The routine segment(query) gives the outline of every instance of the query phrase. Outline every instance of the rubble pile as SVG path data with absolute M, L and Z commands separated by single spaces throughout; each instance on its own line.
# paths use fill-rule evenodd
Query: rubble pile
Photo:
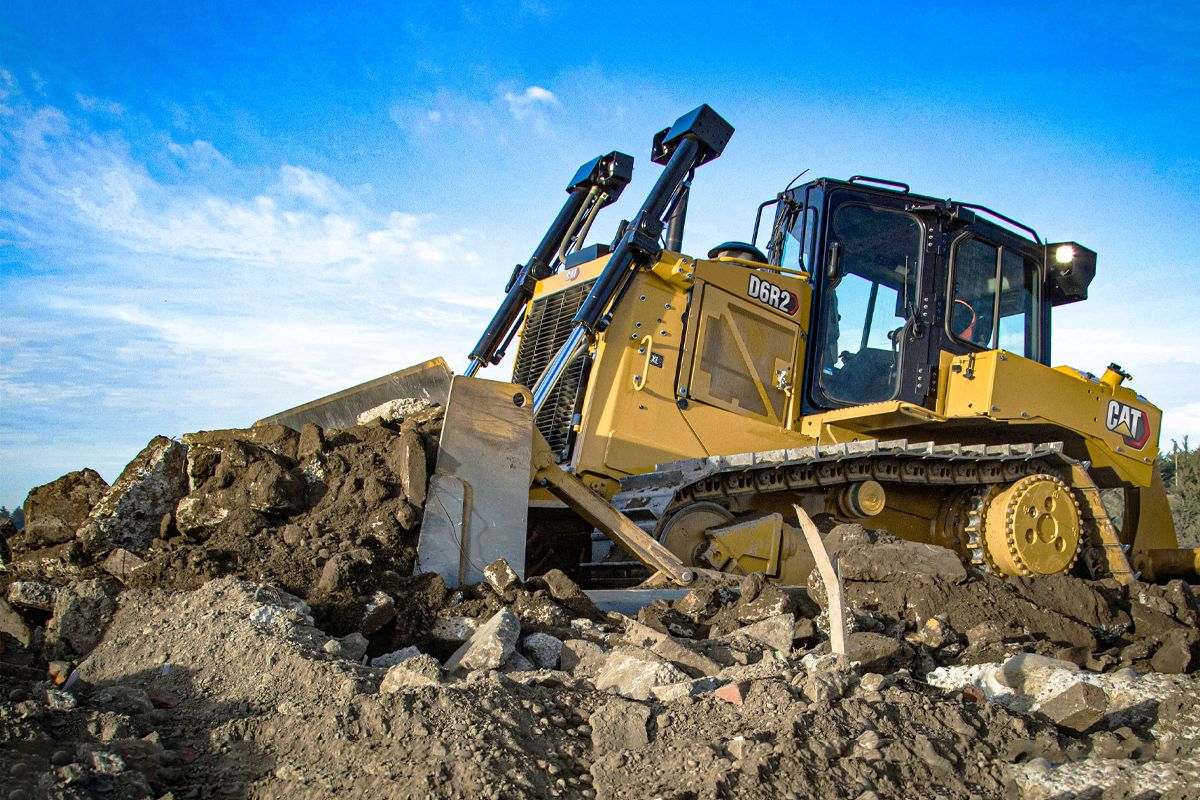
M 582 797 L 747 798 L 1189 797 L 1200 780 L 1200 624 L 1200 593 L 1183 582 L 1123 585 L 1068 576 L 1004 581 L 968 568 L 949 551 L 845 524 L 825 531 L 826 548 L 838 558 L 847 608 L 847 654 L 831 653 L 824 587 L 815 571 L 806 587 L 783 587 L 755 574 L 717 586 L 654 594 L 628 615 L 603 609 L 567 575 L 557 570 L 522 581 L 503 560 L 489 565 L 481 583 L 449 589 L 438 575 L 414 574 L 416 530 L 440 424 L 438 410 L 405 409 L 344 431 L 266 427 L 153 440 L 110 488 L 93 471 L 76 472 L 30 493 L 25 530 L 5 529 L 0 591 L 0 765 L 5 797 Z

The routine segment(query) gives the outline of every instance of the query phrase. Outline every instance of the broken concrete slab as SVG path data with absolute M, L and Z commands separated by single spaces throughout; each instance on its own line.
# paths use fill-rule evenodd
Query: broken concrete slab
M 158 536 L 163 514 L 173 514 L 178 503 L 188 492 L 185 456 L 186 448 L 181 444 L 163 436 L 157 436 L 125 468 L 118 478 L 93 508 L 76 533 L 76 538 L 89 552 L 102 553 L 114 547 L 144 549 Z
M 444 666 L 448 673 L 463 672 L 479 669 L 497 669 L 510 657 L 515 650 L 521 627 L 519 619 L 507 608 L 503 608 L 477 629 L 463 645 L 451 655 Z
M 380 693 L 385 694 L 397 693 L 401 689 L 440 685 L 442 676 L 442 667 L 432 655 L 420 654 L 391 667 L 383 678 L 379 688 Z
M 608 654 L 604 664 L 592 682 L 599 691 L 610 691 L 628 698 L 642 700 L 649 699 L 652 687 L 687 681 L 688 675 L 656 654 L 642 648 L 623 646 L 615 649 Z

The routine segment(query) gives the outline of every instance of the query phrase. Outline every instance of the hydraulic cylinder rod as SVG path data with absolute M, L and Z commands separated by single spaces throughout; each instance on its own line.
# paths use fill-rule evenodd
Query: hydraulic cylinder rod
M 689 176 L 695 168 L 720 156 L 734 129 L 706 104 L 678 119 L 674 125 L 656 136 L 654 161 L 666 165 L 639 211 L 627 228 L 573 320 L 572 332 L 547 367 L 532 390 L 535 414 L 540 411 L 566 368 L 593 336 L 606 328 L 612 305 L 639 268 L 650 266 L 657 261 L 663 250 L 660 239 L 667 220 L 676 209 Z
M 583 164 L 567 187 L 568 198 L 528 261 L 516 267 L 506 289 L 506 296 L 469 356 L 470 362 L 464 374 L 472 377 L 483 365 L 500 363 L 526 305 L 532 297 L 536 282 L 557 272 L 563 257 L 570 247 L 582 244 L 582 238 L 597 212 L 617 199 L 632 177 L 633 157 L 615 151 Z

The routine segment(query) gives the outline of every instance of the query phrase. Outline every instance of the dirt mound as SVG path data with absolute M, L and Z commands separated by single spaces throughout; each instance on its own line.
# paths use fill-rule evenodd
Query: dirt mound
M 848 657 L 831 656 L 824 587 L 815 573 L 806 587 L 780 587 L 758 575 L 643 602 L 632 617 L 605 610 L 557 569 L 522 582 L 502 560 L 487 566 L 485 582 L 451 589 L 435 574 L 414 574 L 417 528 L 440 426 L 439 409 L 409 410 L 406 419 L 376 419 L 342 432 L 272 426 L 154 439 L 107 490 L 85 471 L 43 487 L 30 507 L 36 537 L 3 528 L 9 550 L 0 550 L 0 769 L 13 780 L 10 796 L 98 797 L 220 796 L 583 797 L 1052 797 L 1064 785 L 1071 796 L 1186 796 L 1200 777 L 1200 722 L 1194 702 L 1200 664 L 1200 594 L 1180 580 L 1161 586 L 1057 577 L 1005 581 L 967 567 L 949 551 L 853 526 L 833 527 L 825 543 L 839 561 L 848 610 Z
M 403 420 L 376 420 L 350 429 L 325 431 L 311 424 L 299 432 L 280 426 L 202 432 L 185 436 L 182 445 L 158 436 L 99 498 L 87 470 L 31 491 L 29 528 L 40 535 L 13 536 L 7 574 L 0 576 L 2 588 L 15 578 L 59 584 L 86 578 L 114 577 L 127 587 L 196 588 L 214 577 L 230 575 L 278 586 L 309 601 L 322 623 L 335 630 L 353 630 L 376 590 L 399 591 L 414 568 L 416 537 L 428 474 L 434 462 L 442 410 L 430 408 Z M 72 522 L 78 525 L 72 534 L 63 533 Z
M 1195 677 L 1117 675 L 1110 683 L 1109 713 L 1082 733 L 1019 701 L 1029 682 L 991 697 L 985 691 L 1009 665 L 986 665 L 965 676 L 941 674 L 930 686 L 905 669 L 886 676 L 854 669 L 830 657 L 730 639 L 728 667 L 714 660 L 715 675 L 684 680 L 641 700 L 627 673 L 603 692 L 595 672 L 628 655 L 700 668 L 702 648 L 613 613 L 603 624 L 578 618 L 561 653 L 597 648 L 595 661 L 554 659 L 559 668 L 481 669 L 457 675 L 405 666 L 428 655 L 376 667 L 345 656 L 347 639 L 330 637 L 311 624 L 304 601 L 275 589 L 224 577 L 192 591 L 126 590 L 103 639 L 60 688 L 10 667 L 0 674 L 0 766 L 25 796 L 216 797 L 540 797 L 815 798 L 1048 796 L 1049 775 L 1060 774 L 1082 793 L 1097 785 L 1129 789 L 1131 776 L 1153 773 L 1152 796 L 1185 797 L 1197 775 L 1196 708 L 1179 700 L 1200 687 Z M 1050 670 L 1036 691 L 1051 695 L 1071 667 L 1038 662 L 1022 668 Z M 523 630 L 512 656 L 535 655 Z M 1111 689 L 1122 680 L 1127 697 Z

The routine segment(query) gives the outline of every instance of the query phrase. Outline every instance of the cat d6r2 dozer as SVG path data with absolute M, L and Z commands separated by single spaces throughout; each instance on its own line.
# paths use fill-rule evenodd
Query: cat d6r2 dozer
M 695 170 L 720 156 L 734 129 L 706 105 L 654 136 L 651 159 L 664 167 L 647 198 L 609 244 L 582 245 L 599 211 L 616 200 L 632 176 L 633 159 L 617 151 L 585 163 L 567 186 L 567 200 L 527 263 L 514 268 L 501 305 L 457 377 L 438 358 L 262 421 L 344 428 L 362 411 L 396 397 L 417 396 L 446 406 L 438 459 L 423 515 L 419 564 L 453 584 L 480 579 L 484 565 L 502 556 L 523 576 L 557 565 L 595 585 L 621 585 L 650 576 L 690 585 L 722 572 L 764 572 L 786 582 L 802 582 L 814 563 L 794 515 L 885 529 L 898 537 L 950 547 L 985 571 L 1020 576 L 1080 571 L 1126 580 L 1196 573 L 1197 551 L 1180 549 L 1156 464 L 1161 411 L 1124 384 L 1130 376 L 1114 363 L 1099 375 L 1050 364 L 1053 307 L 1086 299 L 1097 254 L 1075 242 L 1045 243 L 1033 229 L 980 205 L 913 194 L 905 184 L 860 176 L 792 185 L 759 207 L 750 242 L 725 242 L 698 259 L 680 251 L 688 197 Z M 484 381 L 478 371 L 499 362 L 519 334 L 512 382 Z M 757 248 L 761 219 L 773 208 L 764 251 Z

